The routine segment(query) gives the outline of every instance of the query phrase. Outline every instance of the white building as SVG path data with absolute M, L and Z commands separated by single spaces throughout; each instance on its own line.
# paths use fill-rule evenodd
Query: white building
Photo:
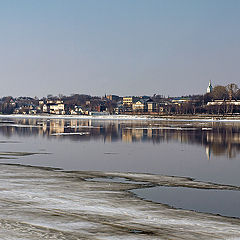
M 207 93 L 211 93 L 213 88 L 211 82 L 211 81 L 210 79 L 209 84 L 207 88 Z
M 50 105 L 50 113 L 53 114 L 65 114 L 64 105 L 63 103 L 60 103 L 56 104 Z
M 240 101 L 238 100 L 216 100 L 212 102 L 208 102 L 207 105 L 208 106 L 212 106 L 216 105 L 214 106 L 221 105 L 231 105 L 240 106 Z

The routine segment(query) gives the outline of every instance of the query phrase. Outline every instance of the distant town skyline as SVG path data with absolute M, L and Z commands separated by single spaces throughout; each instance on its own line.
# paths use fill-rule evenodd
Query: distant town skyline
M 57 95 L 62 94 L 67 95 L 78 93 L 100 96 L 107 94 L 115 94 L 120 96 L 137 95 L 149 95 L 158 94 L 168 96 L 180 96 L 192 94 L 205 94 L 210 79 L 213 85 L 226 85 L 233 82 L 239 85 L 239 62 L 240 50 L 239 46 L 240 38 L 239 24 L 240 18 L 240 1 L 236 0 L 129 0 L 43 0 L 39 1 L 33 0 L 0 0 L 0 28 L 1 32 L 0 45 L 0 75 L 1 81 L 0 96 L 33 96 L 43 97 L 49 94 Z

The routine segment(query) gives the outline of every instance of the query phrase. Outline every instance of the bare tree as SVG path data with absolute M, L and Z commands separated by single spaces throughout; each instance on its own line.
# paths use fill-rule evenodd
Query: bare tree
M 236 99 L 240 100 L 240 89 L 238 89 L 236 93 Z
M 226 88 L 227 87 L 222 86 L 218 85 L 220 86 L 216 86 L 214 87 L 212 92 L 211 93 L 212 96 L 214 100 L 226 100 L 228 97 L 228 92 Z
M 230 100 L 234 99 L 232 98 L 236 99 L 236 94 L 238 90 L 238 86 L 236 84 L 232 83 L 230 84 L 228 84 L 226 88 L 228 92 L 229 97 L 229 101 Z

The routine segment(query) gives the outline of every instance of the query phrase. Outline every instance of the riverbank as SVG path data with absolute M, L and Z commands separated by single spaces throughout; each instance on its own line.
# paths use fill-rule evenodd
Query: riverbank
M 72 171 L 65 171 L 44 167 L 35 167 L 16 165 L 8 165 L 2 164 L 0 170 L 0 186 L 1 190 L 0 201 L 1 206 L 0 219 L 0 239 L 24 239 L 51 239 L 74 240 L 81 239 L 94 240 L 129 239 L 133 240 L 182 239 L 194 240 L 205 239 L 240 239 L 240 219 L 224 217 L 171 208 L 165 205 L 139 199 L 129 191 L 158 184 L 169 186 L 181 186 L 216 189 L 239 189 L 238 187 L 212 184 L 210 183 L 196 182 L 188 178 L 172 177 L 148 174 L 126 173 L 115 173 Z M 129 183 L 113 182 L 106 181 L 110 178 L 123 178 L 128 179 Z M 102 181 L 94 181 L 95 178 L 102 178 Z
M 211 122 L 240 122 L 240 115 L 155 115 L 157 116 L 149 115 L 92 115 L 94 116 L 88 115 L 54 115 L 50 114 L 38 115 L 14 114 L 11 114 L 9 115 L 0 115 L 0 118 L 13 118 L 18 119 L 16 118 L 22 119 L 20 118 L 37 119 L 81 119 L 85 120 L 83 119 L 89 120 L 87 119 L 100 120 L 146 120 L 167 121 L 190 121 Z

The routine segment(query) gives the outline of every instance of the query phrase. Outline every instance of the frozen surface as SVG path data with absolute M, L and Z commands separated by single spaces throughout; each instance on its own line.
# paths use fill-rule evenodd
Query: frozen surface
M 180 116 L 173 116 L 169 117 L 167 116 L 161 117 L 157 117 L 149 115 L 96 115 L 98 116 L 91 115 L 93 116 L 85 115 L 35 115 L 13 114 L 9 115 L 0 115 L 0 118 L 14 118 L 45 119 L 84 119 L 105 120 L 147 120 L 168 121 L 172 121 L 201 122 L 240 122 L 240 116 L 216 117 L 211 117 L 207 116 L 205 117 L 202 115 L 189 117 L 189 116 L 184 117 Z
M 0 217 L 0 239 L 32 239 L 65 239 L 69 240 L 76 239 L 102 240 L 123 239 L 135 240 L 148 239 L 233 239 L 240 239 L 240 220 L 207 214 L 197 213 L 189 211 L 172 209 L 166 206 L 139 199 L 127 190 L 146 186 L 135 182 L 148 182 L 150 186 L 156 184 L 171 186 L 182 186 L 200 188 L 223 189 L 232 189 L 239 190 L 238 187 L 196 182 L 188 178 L 161 176 L 148 174 L 126 173 L 82 172 L 78 171 L 68 172 L 55 169 L 14 165 L 0 165 L 0 204 L 1 208 Z M 106 178 L 125 178 L 131 180 L 130 183 L 85 181 L 85 179 Z
M 58 136 L 71 135 L 81 135 L 79 136 L 84 135 L 88 135 L 91 133 L 87 132 L 77 132 L 73 133 L 54 133 L 50 135 L 54 136 Z
M 26 119 L 24 118 L 37 119 L 83 119 L 108 120 L 145 120 L 150 118 L 148 116 L 140 115 L 99 115 L 95 116 L 83 115 L 43 115 L 28 115 L 16 114 L 13 114 L 9 115 L 0 115 L 0 118 L 21 118 Z

